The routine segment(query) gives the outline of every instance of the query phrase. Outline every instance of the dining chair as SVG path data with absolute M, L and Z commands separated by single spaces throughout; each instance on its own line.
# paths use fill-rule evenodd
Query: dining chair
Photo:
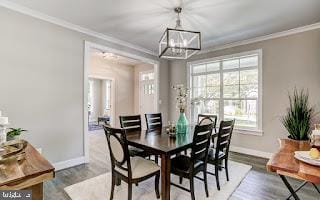
M 198 123 L 199 125 L 203 125 L 213 123 L 213 128 L 214 132 L 211 137 L 212 137 L 212 143 L 211 147 L 214 148 L 215 140 L 216 135 L 217 137 L 216 127 L 217 119 L 217 115 L 205 114 L 199 114 L 198 117 Z
M 119 115 L 121 128 L 125 129 L 126 134 L 129 134 L 137 131 L 141 131 L 142 129 L 141 120 L 141 116 L 139 115 L 131 115 L 129 116 L 120 116 Z M 144 157 L 149 157 L 149 160 L 152 154 L 150 154 L 142 149 L 130 146 L 129 147 L 129 152 L 130 156 L 140 156 L 146 158 Z M 158 157 L 159 156 L 155 155 L 155 162 L 158 163 Z
M 209 197 L 207 182 L 207 158 L 211 135 L 213 127 L 213 124 L 201 125 L 203 126 L 196 125 L 194 132 L 192 145 L 191 150 L 191 156 L 183 155 L 179 155 L 171 159 L 171 173 L 176 175 L 180 177 L 180 185 L 182 182 L 182 178 L 186 178 L 190 180 L 190 189 L 185 188 L 175 183 L 170 183 L 174 186 L 191 193 L 191 200 L 195 200 L 194 187 L 194 178 L 204 181 L 206 196 Z M 196 176 L 199 172 L 203 172 L 203 178 Z
M 209 149 L 208 158 L 208 164 L 211 164 L 215 166 L 215 170 L 214 174 L 210 172 L 206 172 L 212 176 L 213 174 L 216 178 L 217 189 L 220 190 L 219 175 L 219 169 L 223 168 L 225 169 L 226 177 L 227 181 L 229 181 L 228 165 L 228 161 L 229 149 L 233 130 L 234 126 L 235 120 L 230 120 L 226 121 L 222 121 L 220 122 L 219 131 L 217 135 L 217 139 L 216 148 L 211 148 Z M 221 166 L 221 164 L 224 160 L 224 167 Z
M 213 127 L 215 132 L 216 132 L 217 116 L 218 115 L 206 114 L 198 114 L 198 124 L 203 124 L 201 125 L 213 123 Z
M 110 200 L 114 199 L 113 198 L 116 181 L 122 180 L 128 183 L 128 200 L 132 200 L 132 184 L 137 184 L 142 181 L 146 180 L 155 176 L 155 188 L 156 196 L 159 200 L 160 196 L 159 189 L 160 167 L 155 163 L 149 160 L 139 157 L 130 157 L 128 147 L 128 143 L 126 138 L 126 134 L 124 129 L 117 129 L 105 126 L 104 125 L 105 134 L 107 139 L 110 156 L 111 160 L 112 168 L 112 180 L 111 187 Z
M 125 129 L 126 134 L 129 134 L 136 131 L 140 131 L 142 130 L 141 121 L 141 116 L 139 115 L 132 115 L 128 116 L 119 116 L 121 128 Z M 144 157 L 148 156 L 146 152 L 143 150 L 135 147 L 129 146 L 129 152 L 130 156 L 139 156 Z
M 146 121 L 147 127 L 147 129 L 153 129 L 162 128 L 162 117 L 161 113 L 155 113 L 153 114 L 145 114 Z

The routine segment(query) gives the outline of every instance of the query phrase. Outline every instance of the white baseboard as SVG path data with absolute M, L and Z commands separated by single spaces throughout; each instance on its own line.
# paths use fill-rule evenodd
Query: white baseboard
M 272 153 L 260 151 L 246 148 L 234 146 L 231 145 L 230 147 L 230 151 L 235 152 L 236 152 L 249 155 L 265 158 L 271 158 L 272 154 Z
M 68 160 L 55 163 L 52 165 L 54 166 L 56 171 L 57 171 L 68 168 L 82 164 L 86 163 L 85 162 L 85 157 L 83 156 L 81 157 L 80 157 Z

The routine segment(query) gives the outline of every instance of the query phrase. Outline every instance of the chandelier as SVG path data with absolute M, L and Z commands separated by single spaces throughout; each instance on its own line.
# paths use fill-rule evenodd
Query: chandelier
M 174 29 L 170 28 L 167 28 L 163 34 L 159 43 L 159 57 L 161 58 L 176 59 L 186 59 L 188 58 L 197 52 L 201 50 L 201 33 L 196 31 L 193 31 L 183 30 L 181 23 L 180 16 L 182 10 L 181 6 L 174 9 L 174 10 L 177 15 L 176 26 Z

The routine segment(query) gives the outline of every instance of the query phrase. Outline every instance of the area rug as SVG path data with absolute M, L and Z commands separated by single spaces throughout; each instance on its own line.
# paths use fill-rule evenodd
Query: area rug
M 222 200 L 227 200 L 245 177 L 250 170 L 252 166 L 247 165 L 231 161 L 229 161 L 229 169 L 230 181 L 227 183 L 224 170 L 219 172 L 221 191 L 217 190 L 214 176 L 208 175 L 209 198 L 206 198 L 203 182 L 195 178 L 195 196 L 197 200 L 213 199 Z M 102 200 L 109 199 L 111 184 L 111 172 L 110 172 L 67 187 L 64 189 L 72 200 Z M 133 200 L 149 200 L 156 199 L 154 188 L 154 177 L 144 182 L 139 183 L 139 186 L 133 185 Z M 171 186 L 171 199 L 176 200 L 183 200 L 190 199 L 190 193 L 184 191 L 173 186 Z M 115 187 L 114 200 L 123 200 L 127 199 L 127 184 L 122 181 L 121 185 Z M 171 179 L 172 182 L 178 183 L 179 178 L 172 174 Z M 189 181 L 184 178 L 183 185 L 184 187 L 189 188 Z M 208 165 L 210 171 L 214 170 L 213 169 L 212 165 Z M 198 176 L 202 176 L 201 172 Z

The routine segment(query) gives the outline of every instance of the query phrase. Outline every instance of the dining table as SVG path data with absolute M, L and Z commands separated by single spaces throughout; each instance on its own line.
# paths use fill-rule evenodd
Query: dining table
M 171 165 L 171 157 L 182 152 L 186 150 L 192 146 L 193 135 L 194 131 L 194 126 L 188 126 L 186 133 L 176 134 L 174 137 L 168 134 L 165 127 L 151 130 L 147 130 L 135 131 L 127 135 L 128 145 L 136 147 L 154 155 L 160 155 L 161 159 L 161 200 L 170 200 L 170 185 L 171 181 L 170 179 L 171 171 L 170 173 Z
M 298 196 L 297 192 L 308 183 L 312 184 L 319 194 L 320 196 L 320 191 L 316 184 L 320 184 L 320 167 L 311 165 L 307 163 L 300 161 L 295 158 L 295 151 L 310 151 L 311 146 L 309 141 L 298 141 L 290 139 L 279 139 L 280 148 L 277 152 L 272 155 L 267 164 L 266 167 L 269 172 L 273 172 L 279 175 L 281 179 L 290 192 L 290 196 L 286 199 L 290 199 L 292 196 L 296 200 L 300 199 Z M 288 177 L 304 181 L 301 185 L 295 189 L 291 186 L 287 178 Z

